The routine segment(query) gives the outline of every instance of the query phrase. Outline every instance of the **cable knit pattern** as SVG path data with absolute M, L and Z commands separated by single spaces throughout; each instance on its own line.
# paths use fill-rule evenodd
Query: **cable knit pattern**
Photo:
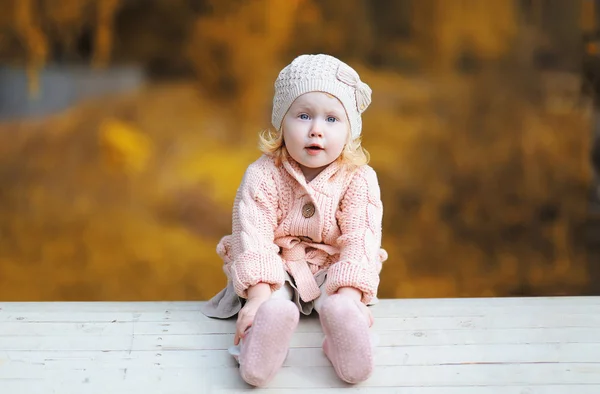
M 340 250 L 340 260 L 330 268 L 327 276 L 326 289 L 329 294 L 335 293 L 340 287 L 351 286 L 363 291 L 363 302 L 367 303 L 375 294 L 374 289 L 378 288 L 382 254 L 380 250 L 381 241 L 383 208 L 380 197 L 380 191 L 376 174 L 372 168 L 364 166 L 356 173 L 341 202 L 340 209 L 336 215 L 342 234 L 337 240 L 337 244 Z
M 281 258 L 279 254 L 279 248 L 274 242 L 274 232 L 277 222 L 277 215 L 278 197 L 269 162 L 265 160 L 259 160 L 248 167 L 236 195 L 232 216 L 232 234 L 221 241 L 217 249 L 224 259 L 226 266 L 226 272 L 230 272 L 236 293 L 242 297 L 247 298 L 246 289 L 260 282 L 269 283 L 273 292 L 282 286 L 285 276 Z
M 387 259 L 387 254 L 381 247 L 382 206 L 377 178 L 374 170 L 366 165 L 352 171 L 334 161 L 313 180 L 308 185 L 298 165 L 293 159 L 285 159 L 282 166 L 276 166 L 270 157 L 262 156 L 247 169 L 237 193 L 234 205 L 232 234 L 223 238 L 217 247 L 217 251 L 224 261 L 224 270 L 232 281 L 236 292 L 240 297 L 247 298 L 247 288 L 260 282 L 269 283 L 273 291 L 279 289 L 284 283 L 286 271 L 293 277 L 301 298 L 306 302 L 316 299 L 320 294 L 319 287 L 315 285 L 314 275 L 327 269 L 326 292 L 332 294 L 343 286 L 355 287 L 363 292 L 363 303 L 369 303 L 376 294 L 382 262 Z

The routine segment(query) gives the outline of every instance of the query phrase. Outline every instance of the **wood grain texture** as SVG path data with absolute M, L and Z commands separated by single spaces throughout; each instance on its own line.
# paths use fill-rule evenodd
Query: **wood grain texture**
M 239 392 L 300 393 L 310 388 L 312 394 L 341 392 L 429 394 L 560 394 L 568 392 L 584 394 L 600 393 L 600 297 L 540 297 L 532 298 L 397 299 L 386 299 L 371 308 L 376 318 L 372 333 L 375 346 L 376 371 L 369 380 L 357 386 L 350 386 L 339 381 L 320 347 L 323 337 L 317 316 L 303 318 L 293 339 L 291 350 L 283 368 L 268 388 L 260 390 L 252 389 L 241 380 L 235 361 L 227 352 L 233 338 L 234 320 L 212 320 L 200 313 L 201 302 L 170 302 L 0 303 L 0 392 L 9 394 L 50 393 L 235 393 Z

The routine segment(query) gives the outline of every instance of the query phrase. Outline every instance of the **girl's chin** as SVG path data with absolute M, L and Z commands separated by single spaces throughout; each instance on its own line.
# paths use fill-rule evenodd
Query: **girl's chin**
M 303 167 L 309 169 L 315 169 L 313 170 L 322 169 L 330 164 L 335 160 L 331 160 L 325 156 L 323 151 L 319 151 L 319 155 L 294 155 L 290 154 L 291 157 L 299 164 Z
M 322 169 L 328 166 L 332 162 L 328 161 L 321 161 L 317 162 L 304 160 L 302 161 L 298 161 L 299 164 L 303 167 L 307 169 L 318 170 L 318 169 Z

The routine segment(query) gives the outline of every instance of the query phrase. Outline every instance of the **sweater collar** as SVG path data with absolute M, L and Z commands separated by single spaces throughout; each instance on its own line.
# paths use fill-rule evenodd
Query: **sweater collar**
M 306 182 L 306 179 L 298 163 L 288 155 L 285 155 L 282 161 L 284 167 L 289 174 L 305 189 L 313 189 L 322 193 L 325 193 L 326 185 L 330 178 L 340 170 L 342 166 L 337 159 L 324 169 L 310 182 Z

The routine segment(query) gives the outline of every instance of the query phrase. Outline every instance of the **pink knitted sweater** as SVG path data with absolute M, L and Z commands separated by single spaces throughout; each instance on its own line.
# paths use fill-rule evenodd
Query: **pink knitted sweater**
M 298 164 L 290 158 L 284 160 L 281 166 L 276 166 L 271 157 L 264 155 L 248 167 L 236 195 L 233 210 L 232 234 L 224 237 L 219 243 L 217 250 L 224 262 L 224 269 L 239 296 L 247 298 L 247 288 L 261 282 L 270 284 L 274 292 L 284 284 L 286 270 L 295 281 L 300 296 L 305 303 L 315 299 L 321 294 L 313 275 L 327 269 L 325 289 L 328 294 L 334 293 L 341 287 L 351 286 L 363 292 L 362 302 L 367 303 L 376 295 L 382 263 L 387 259 L 387 253 L 381 246 L 382 220 L 382 205 L 376 172 L 366 164 L 350 172 L 347 167 L 336 162 L 332 163 L 308 184 Z

